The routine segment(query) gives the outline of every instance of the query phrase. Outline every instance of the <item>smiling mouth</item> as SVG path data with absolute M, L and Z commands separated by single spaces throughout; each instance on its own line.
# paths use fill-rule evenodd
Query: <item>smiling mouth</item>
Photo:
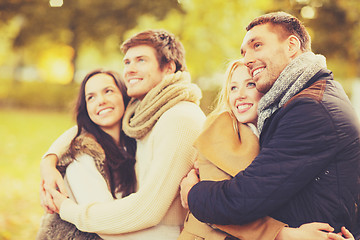
M 141 79 L 139 78 L 133 78 L 128 81 L 130 85 L 136 84 L 137 83 L 141 81 Z
M 252 104 L 243 104 L 239 105 L 236 107 L 239 112 L 244 112 L 251 108 L 252 106 Z
M 253 78 L 260 73 L 266 68 L 264 67 L 260 68 L 259 68 L 255 70 L 254 69 L 252 76 Z
M 105 108 L 107 109 L 100 110 L 98 113 L 99 116 L 103 115 L 109 112 L 113 111 L 113 109 L 111 108 Z

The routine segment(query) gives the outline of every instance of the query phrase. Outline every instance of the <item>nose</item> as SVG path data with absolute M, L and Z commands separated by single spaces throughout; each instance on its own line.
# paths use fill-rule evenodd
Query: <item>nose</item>
M 244 58 L 243 58 L 245 66 L 247 66 L 250 70 L 255 62 L 254 55 L 250 52 L 252 51 L 248 51 L 244 56 Z
M 98 95 L 97 100 L 98 105 L 100 106 L 105 104 L 106 102 L 106 98 L 103 94 L 99 94 L 101 95 Z
M 130 62 L 130 63 L 125 64 L 124 69 L 124 75 L 128 75 L 127 74 L 136 72 L 135 64 Z
M 245 87 L 240 87 L 238 91 L 239 96 L 238 94 L 239 99 L 245 99 L 246 98 L 246 94 Z

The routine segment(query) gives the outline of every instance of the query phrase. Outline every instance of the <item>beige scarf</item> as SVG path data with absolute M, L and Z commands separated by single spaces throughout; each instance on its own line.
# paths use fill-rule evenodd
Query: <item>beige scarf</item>
M 163 80 L 160 83 L 147 93 L 143 100 L 139 101 L 138 99 L 132 99 L 127 107 L 123 120 L 123 131 L 129 136 L 136 139 L 141 139 L 151 130 L 163 113 L 181 101 L 187 101 L 199 104 L 201 97 L 201 91 L 197 85 L 191 83 L 190 73 L 178 71 L 176 73 L 165 76 Z

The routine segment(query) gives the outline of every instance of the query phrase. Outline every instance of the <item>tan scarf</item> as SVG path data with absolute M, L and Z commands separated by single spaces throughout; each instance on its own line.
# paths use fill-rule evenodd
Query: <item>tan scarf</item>
M 202 95 L 199 87 L 191 82 L 190 73 L 178 71 L 176 73 L 165 76 L 163 80 L 160 83 L 147 93 L 143 100 L 132 99 L 126 109 L 123 120 L 123 131 L 130 137 L 137 139 L 141 139 L 151 130 L 163 113 L 181 101 L 187 101 L 199 104 Z
M 228 111 L 217 115 L 212 115 L 208 117 L 205 123 L 205 128 L 193 145 L 199 150 L 198 163 L 201 180 L 220 181 L 233 177 L 248 166 L 257 155 L 259 151 L 259 147 L 258 138 L 248 126 L 244 124 L 236 122 L 237 126 L 237 130 L 233 127 L 234 121 L 232 115 Z M 177 240 L 189 240 L 198 239 L 213 240 L 236 239 L 249 239 L 253 240 L 270 239 L 275 239 L 276 234 L 286 225 L 269 217 L 265 217 L 244 225 L 218 225 L 214 226 L 199 222 L 190 212 L 185 221 L 183 230 Z

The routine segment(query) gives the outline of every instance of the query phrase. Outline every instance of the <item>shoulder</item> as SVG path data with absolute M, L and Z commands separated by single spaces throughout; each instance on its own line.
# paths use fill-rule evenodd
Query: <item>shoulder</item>
M 185 101 L 182 101 L 175 105 L 169 109 L 159 118 L 159 122 L 162 121 L 167 121 L 171 120 L 177 122 L 182 120 L 184 121 L 199 122 L 203 123 L 205 121 L 206 117 L 204 113 L 201 109 L 197 104 Z
M 158 120 L 153 129 L 153 134 L 168 135 L 180 134 L 181 135 L 196 135 L 196 136 L 200 133 L 203 128 L 204 123 L 206 119 L 205 115 L 199 106 L 193 103 L 187 102 L 180 102 L 162 114 L 162 115 Z

